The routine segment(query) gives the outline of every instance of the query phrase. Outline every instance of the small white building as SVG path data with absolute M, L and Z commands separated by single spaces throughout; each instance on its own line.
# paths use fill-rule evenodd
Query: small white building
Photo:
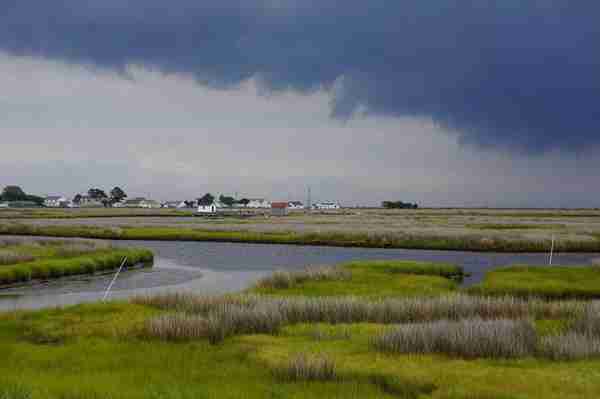
M 187 208 L 188 206 L 185 201 L 168 201 L 161 204 L 163 208 L 180 209 Z
M 142 197 L 138 197 L 133 199 L 127 200 L 124 202 L 123 207 L 134 208 L 145 208 L 150 209 L 159 208 L 162 206 L 157 201 L 146 199 Z
M 314 210 L 315 209 L 322 210 L 327 210 L 340 209 L 341 207 L 338 202 L 330 201 L 323 201 L 313 205 Z
M 211 214 L 216 214 L 217 210 L 217 205 L 213 202 L 209 204 L 200 204 L 197 209 L 197 213 L 206 215 Z
M 44 205 L 47 207 L 51 207 L 55 208 L 62 207 L 67 207 L 68 203 L 69 203 L 68 199 L 63 196 L 47 196 L 44 201 Z
M 260 198 L 256 199 L 249 199 L 250 202 L 248 203 L 247 208 L 263 208 L 270 209 L 271 207 L 271 202 L 263 198 Z
M 73 207 L 90 208 L 97 208 L 104 207 L 104 205 L 101 201 L 92 198 L 87 195 L 83 195 L 78 203 L 74 204 L 75 206 Z
M 0 202 L 0 208 L 8 208 L 9 206 L 9 204 L 4 202 Z
M 289 201 L 288 204 L 288 209 L 293 210 L 304 209 L 304 206 L 302 202 L 298 201 Z

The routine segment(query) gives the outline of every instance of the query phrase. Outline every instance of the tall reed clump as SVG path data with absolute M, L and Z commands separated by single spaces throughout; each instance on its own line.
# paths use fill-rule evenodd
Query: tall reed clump
M 278 333 L 284 321 L 280 313 L 273 309 L 268 305 L 262 305 L 254 307 L 247 307 L 234 304 L 221 304 L 204 315 L 199 315 L 179 313 L 158 316 L 151 319 L 146 323 L 145 335 L 167 340 L 180 340 L 202 338 L 207 338 L 211 344 L 218 344 L 224 341 L 227 337 L 244 334 L 274 334 Z
M 282 381 L 287 382 L 310 381 L 332 381 L 338 379 L 335 363 L 332 359 L 324 355 L 310 357 L 304 354 L 300 354 L 292 358 L 286 363 L 277 367 L 274 371 L 275 376 Z
M 203 338 L 208 336 L 208 322 L 204 317 L 179 313 L 169 314 L 159 316 L 149 319 L 146 323 L 144 331 L 144 335 L 171 341 L 199 338 Z
M 541 341 L 539 350 L 541 355 L 556 360 L 576 360 L 600 357 L 600 302 L 595 301 L 589 304 L 579 318 L 575 320 L 570 329 L 566 332 L 559 335 L 543 337 Z
M 341 266 L 310 266 L 301 271 L 276 271 L 270 276 L 260 279 L 256 284 L 256 288 L 269 289 L 283 289 L 292 288 L 308 281 L 324 281 L 349 280 L 352 275 L 349 270 Z
M 173 292 L 169 293 L 152 295 L 139 295 L 132 297 L 130 301 L 136 304 L 150 306 L 163 310 L 168 310 L 196 314 L 206 315 L 211 311 L 223 305 L 235 305 L 248 308 L 256 306 L 260 299 L 260 296 L 228 295 L 210 296 L 194 294 L 189 292 Z
M 221 343 L 226 338 L 234 335 L 249 334 L 277 334 L 285 322 L 281 314 L 270 305 L 262 305 L 251 308 L 248 308 L 235 305 L 222 305 L 210 313 L 207 318 L 208 324 L 208 338 L 210 343 L 215 344 Z
M 490 358 L 517 358 L 531 355 L 535 352 L 537 341 L 537 335 L 533 324 L 527 320 L 493 320 L 472 319 L 468 320 L 452 321 L 443 320 L 429 323 L 409 324 L 397 326 L 379 335 L 373 340 L 373 344 L 376 349 L 383 352 L 421 354 L 438 353 L 469 358 L 485 357 Z
M 24 254 L 16 251 L 4 250 L 0 250 L 0 265 L 9 265 L 33 261 L 36 258 L 33 256 L 28 254 Z
M 585 302 L 574 301 L 546 302 L 539 300 L 528 300 L 510 297 L 473 297 L 465 295 L 458 295 L 422 298 L 388 298 L 374 301 L 353 297 L 275 297 L 252 295 L 228 296 L 205 296 L 190 294 L 164 294 L 156 296 L 142 296 L 132 299 L 133 302 L 157 307 L 166 310 L 173 310 L 206 315 L 212 311 L 226 305 L 234 305 L 245 309 L 262 308 L 279 314 L 287 324 L 321 322 L 334 324 L 341 323 L 358 323 L 367 322 L 383 324 L 423 322 L 441 320 L 457 320 L 470 318 L 493 319 L 511 319 L 534 318 L 552 319 L 565 318 L 573 319 L 579 316 L 585 308 Z
M 559 335 L 542 337 L 540 344 L 539 351 L 540 355 L 555 360 L 579 360 L 600 357 L 600 337 L 580 333 L 573 331 L 569 331 Z
M 487 298 L 459 296 L 430 298 L 391 299 L 371 302 L 356 298 L 278 298 L 255 296 L 201 296 L 190 294 L 164 294 L 157 296 L 141 296 L 131 299 L 134 303 L 154 306 L 164 310 L 175 310 L 178 314 L 174 316 L 160 316 L 150 321 L 146 331 L 146 335 L 166 339 L 193 339 L 206 336 L 212 344 L 216 344 L 231 336 L 243 334 L 277 334 L 284 325 L 303 323 L 361 323 L 366 322 L 382 324 L 431 322 L 442 320 L 446 322 L 467 319 L 478 319 L 485 325 L 485 320 L 507 319 L 518 320 L 528 318 L 574 318 L 581 313 L 585 305 L 578 302 L 555 303 L 531 302 L 510 298 Z

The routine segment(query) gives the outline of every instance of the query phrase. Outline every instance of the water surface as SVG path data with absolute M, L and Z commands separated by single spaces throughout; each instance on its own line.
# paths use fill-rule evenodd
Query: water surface
M 136 294 L 182 291 L 192 291 L 203 294 L 218 294 L 243 290 L 258 279 L 271 273 L 275 270 L 297 270 L 309 265 L 335 264 L 352 260 L 391 259 L 417 260 L 454 263 L 463 267 L 471 276 L 465 279 L 464 284 L 469 285 L 481 280 L 486 271 L 497 267 L 515 264 L 531 264 L 542 265 L 548 263 L 548 254 L 477 253 L 473 252 L 394 249 L 347 248 L 308 246 L 202 242 L 118 241 L 114 241 L 115 246 L 142 246 L 153 250 L 156 256 L 153 268 L 126 271 L 120 275 L 112 289 L 110 298 L 126 298 Z M 100 300 L 114 274 L 110 273 L 103 275 L 76 277 L 23 287 L 0 290 L 0 309 L 5 310 L 59 306 Z M 587 265 L 600 254 L 555 254 L 553 263 L 564 265 Z

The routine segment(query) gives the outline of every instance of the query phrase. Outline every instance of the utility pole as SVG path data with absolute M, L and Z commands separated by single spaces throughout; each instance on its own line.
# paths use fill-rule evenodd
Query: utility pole
M 312 209 L 311 198 L 311 188 L 309 185 L 307 188 L 307 209 L 310 210 Z

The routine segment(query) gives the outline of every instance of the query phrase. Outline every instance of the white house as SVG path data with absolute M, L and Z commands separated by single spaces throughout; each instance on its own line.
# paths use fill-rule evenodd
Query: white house
M 66 198 L 62 196 L 47 196 L 44 201 L 44 205 L 47 207 L 66 207 L 69 201 Z
M 209 204 L 200 204 L 197 209 L 197 213 L 200 214 L 214 214 L 217 212 L 217 208 L 216 204 L 213 202 Z
M 146 199 L 142 197 L 137 197 L 137 198 L 126 200 L 123 206 L 125 207 L 134 208 L 159 208 L 162 206 L 157 201 Z
M 8 208 L 9 206 L 9 204 L 7 203 L 1 202 L 0 204 L 0 208 Z
M 339 209 L 341 208 L 339 204 L 339 203 L 331 201 L 323 201 L 313 205 L 313 209 L 324 210 Z
M 90 208 L 97 208 L 102 207 L 104 206 L 102 202 L 96 199 L 91 198 L 87 195 L 82 195 L 84 196 L 81 196 L 80 200 L 76 205 L 75 207 Z
M 162 205 L 163 208 L 171 208 L 180 209 L 187 208 L 187 205 L 185 201 L 166 201 L 168 202 L 164 202 Z
M 248 203 L 247 207 L 250 208 L 271 208 L 271 202 L 263 198 L 259 198 L 257 199 L 249 199 L 250 202 Z
M 304 207 L 303 203 L 299 201 L 289 201 L 288 204 L 288 209 L 292 210 L 303 209 Z

